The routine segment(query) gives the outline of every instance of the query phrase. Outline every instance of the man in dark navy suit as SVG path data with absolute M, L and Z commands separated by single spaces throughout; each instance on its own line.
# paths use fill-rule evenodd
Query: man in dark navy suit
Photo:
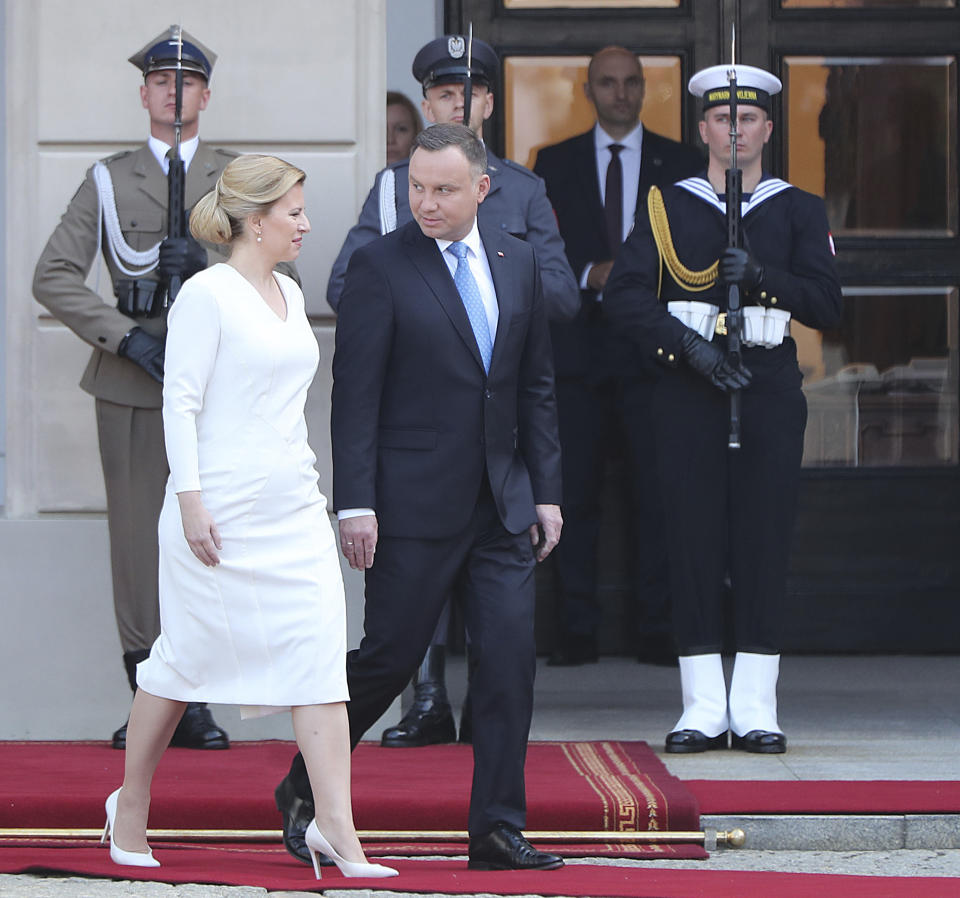
M 597 660 L 597 633 L 601 612 L 598 600 L 598 550 L 603 472 L 612 436 L 624 436 L 629 489 L 629 527 L 634 549 L 628 553 L 637 616 L 638 660 L 672 664 L 675 656 L 670 636 L 669 605 L 648 415 L 651 383 L 631 353 L 619 348 L 603 331 L 602 293 L 619 246 L 628 234 L 650 186 L 668 184 L 704 170 L 704 159 L 697 150 L 653 133 L 638 121 L 646 88 L 641 64 L 632 52 L 612 45 L 601 50 L 592 57 L 584 90 L 596 111 L 597 123 L 590 131 L 539 151 L 534 170 L 544 179 L 571 265 L 581 287 L 581 308 L 574 321 L 552 323 L 561 441 L 563 452 L 565 539 L 554 554 L 558 597 L 558 643 L 548 663 L 555 665 L 575 665 Z
M 461 124 L 439 124 L 418 134 L 409 165 L 409 202 L 415 220 L 354 251 L 349 264 L 337 323 L 332 401 L 333 505 L 338 513 L 342 551 L 352 567 L 365 572 L 365 637 L 347 659 L 351 738 L 354 746 L 400 693 L 423 656 L 445 602 L 455 583 L 463 596 L 470 649 L 474 767 L 469 819 L 469 865 L 481 869 L 550 869 L 563 865 L 560 857 L 533 849 L 520 832 L 525 824 L 524 762 L 532 710 L 535 663 L 534 622 L 534 567 L 551 552 L 560 536 L 560 454 L 548 327 L 537 260 L 530 244 L 477 222 L 477 209 L 489 190 L 484 144 Z M 277 793 L 297 797 L 284 803 L 285 840 L 290 850 L 293 818 L 304 817 L 311 792 L 299 755 Z
M 495 156 L 487 149 L 487 172 L 491 184 L 478 213 L 481 224 L 524 239 L 534 247 L 539 265 L 546 310 L 550 320 L 571 320 L 580 306 L 579 291 L 567 260 L 554 215 L 542 180 L 523 166 Z M 501 65 L 495 50 L 485 41 L 447 34 L 424 45 L 413 60 L 412 73 L 423 89 L 422 112 L 427 123 L 462 122 L 482 140 L 484 123 L 493 114 L 495 93 Z M 382 733 L 382 746 L 404 748 L 456 741 L 457 729 L 445 684 L 445 663 L 450 614 L 449 603 L 414 679 L 414 698 L 400 721 Z M 339 308 L 348 264 L 356 249 L 414 219 L 408 199 L 408 158 L 381 170 L 361 210 L 358 222 L 351 228 L 333 266 L 327 289 L 327 301 L 336 312 Z M 460 715 L 459 739 L 462 743 L 472 741 L 469 690 Z M 464 121 L 466 80 L 472 81 L 470 121 Z

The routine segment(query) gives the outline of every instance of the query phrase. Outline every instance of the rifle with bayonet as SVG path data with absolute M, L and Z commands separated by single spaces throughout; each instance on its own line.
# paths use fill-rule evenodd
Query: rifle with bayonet
M 182 28 L 178 27 L 177 37 L 178 43 L 178 58 L 175 73 L 175 118 L 174 125 L 175 143 L 169 154 L 168 187 L 168 238 L 181 239 L 185 237 L 185 168 L 180 152 L 182 125 L 183 81 L 182 54 Z M 175 299 L 180 289 L 182 281 L 182 273 L 173 273 L 167 279 L 165 305 L 171 304 Z
M 733 55 L 728 77 L 730 94 L 729 111 L 730 167 L 725 171 L 728 248 L 742 248 L 742 173 L 737 164 L 738 111 L 737 78 Z M 727 306 L 725 318 L 726 322 L 728 360 L 734 368 L 739 369 L 742 361 L 741 350 L 742 320 L 740 287 L 738 283 L 732 282 L 727 285 Z M 728 446 L 732 451 L 741 447 L 741 395 L 739 387 L 729 390 L 729 429 Z
M 473 34 L 472 21 L 468 27 L 467 58 L 467 65 L 466 76 L 463 85 L 464 96 L 463 107 L 463 123 L 465 127 L 471 128 L 472 94 L 472 52 Z

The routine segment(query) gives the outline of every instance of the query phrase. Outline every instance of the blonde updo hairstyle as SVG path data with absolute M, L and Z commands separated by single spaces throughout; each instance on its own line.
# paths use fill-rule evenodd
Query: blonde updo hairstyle
M 219 244 L 230 244 L 242 235 L 247 216 L 258 213 L 264 214 L 295 185 L 305 180 L 305 172 L 279 158 L 267 155 L 247 154 L 238 157 L 229 163 L 219 177 L 215 187 L 198 201 L 190 216 L 190 231 L 196 239 Z

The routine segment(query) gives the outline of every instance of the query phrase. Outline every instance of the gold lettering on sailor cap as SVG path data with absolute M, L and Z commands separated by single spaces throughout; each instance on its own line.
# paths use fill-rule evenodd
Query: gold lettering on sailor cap
M 705 98 L 707 102 L 715 102 L 729 99 L 730 93 L 729 87 L 721 89 L 714 90 L 707 93 Z M 739 100 L 751 100 L 758 101 L 760 98 L 758 91 L 753 89 L 737 87 L 737 96 Z
M 768 92 L 755 87 L 737 85 L 737 101 L 747 105 L 754 105 L 765 109 L 769 109 L 770 96 Z M 703 110 L 718 105 L 727 105 L 730 101 L 730 86 L 724 86 L 705 91 L 703 95 Z

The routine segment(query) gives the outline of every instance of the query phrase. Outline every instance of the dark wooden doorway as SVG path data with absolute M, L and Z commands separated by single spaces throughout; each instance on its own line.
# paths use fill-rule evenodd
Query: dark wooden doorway
M 776 128 L 766 165 L 774 173 L 826 197 L 847 304 L 844 324 L 836 333 L 813 337 L 805 372 L 810 418 L 790 583 L 786 650 L 805 652 L 960 652 L 960 469 L 958 465 L 958 346 L 960 342 L 960 213 L 957 48 L 960 44 L 960 10 L 956 0 L 659 0 L 548 3 L 537 0 L 447 0 L 445 30 L 464 31 L 467 23 L 499 52 L 504 65 L 519 58 L 585 56 L 612 42 L 646 56 L 676 59 L 682 86 L 694 71 L 729 59 L 730 26 L 737 26 L 738 61 L 767 68 L 780 76 L 786 86 L 774 109 Z M 630 614 L 624 552 L 605 540 L 601 593 L 606 613 L 601 645 L 608 652 L 630 652 Z M 552 603 L 550 576 L 543 570 L 539 579 L 538 640 L 542 650 L 550 648 Z M 486 139 L 503 153 L 508 139 L 509 85 L 504 84 Z M 622 476 L 614 453 L 607 479 L 608 532 L 615 533 Z M 697 104 L 681 90 L 678 138 L 695 141 Z

